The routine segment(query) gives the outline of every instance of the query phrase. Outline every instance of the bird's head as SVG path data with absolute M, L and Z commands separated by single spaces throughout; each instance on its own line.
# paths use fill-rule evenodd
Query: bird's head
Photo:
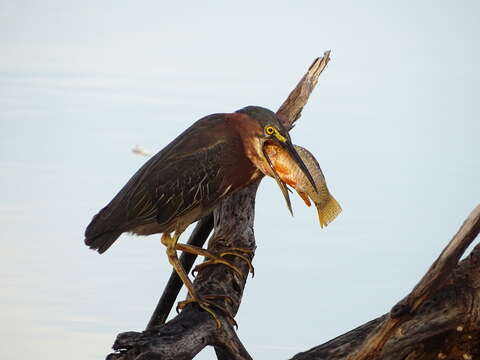
M 242 139 L 244 143 L 247 155 L 252 162 L 262 173 L 275 179 L 285 198 L 289 211 L 293 214 L 287 188 L 278 174 L 277 170 L 265 150 L 265 145 L 269 145 L 278 146 L 284 148 L 309 180 L 315 190 L 317 190 L 315 183 L 310 173 L 299 155 L 293 145 L 289 133 L 284 127 L 275 113 L 265 108 L 256 106 L 248 106 L 235 112 L 246 115 L 250 120 L 243 122 Z

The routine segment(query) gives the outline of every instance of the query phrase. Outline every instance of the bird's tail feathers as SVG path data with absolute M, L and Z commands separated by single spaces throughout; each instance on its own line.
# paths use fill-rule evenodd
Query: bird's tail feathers
M 93 217 L 85 232 L 85 244 L 91 248 L 101 253 L 105 252 L 124 231 L 115 226 L 116 222 L 116 214 L 111 214 L 111 209 L 108 205 L 99 211 L 100 212 Z
M 122 231 L 110 231 L 91 237 L 86 236 L 85 240 L 85 244 L 92 249 L 97 250 L 100 254 L 105 252 L 116 240 L 122 233 Z

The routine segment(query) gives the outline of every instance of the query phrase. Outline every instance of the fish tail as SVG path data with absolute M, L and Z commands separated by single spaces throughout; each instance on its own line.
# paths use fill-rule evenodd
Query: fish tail
M 341 206 L 339 204 L 333 196 L 330 193 L 328 199 L 321 207 L 317 205 L 317 210 L 320 224 L 321 228 L 325 227 L 331 222 L 339 215 L 342 210 Z

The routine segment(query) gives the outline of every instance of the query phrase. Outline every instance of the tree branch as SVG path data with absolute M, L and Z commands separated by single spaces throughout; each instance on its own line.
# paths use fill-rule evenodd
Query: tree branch
M 277 111 L 277 114 L 280 118 L 284 126 L 288 129 L 294 128 L 295 123 L 300 117 L 302 111 L 308 100 L 311 93 L 317 84 L 320 75 L 327 65 L 330 60 L 330 50 L 324 52 L 324 56 L 315 59 L 304 76 L 302 78 L 297 85 Z
M 478 234 L 480 230 L 480 204 L 471 213 L 450 242 L 424 276 L 407 297 L 394 306 L 378 331 L 371 335 L 357 351 L 349 357 L 349 360 L 364 360 L 373 358 L 379 354 L 387 341 L 391 338 L 395 336 L 396 331 L 401 324 L 410 319 L 417 309 L 443 285 L 464 252 Z
M 395 309 L 399 307 L 404 311 L 413 312 L 444 283 L 446 278 L 450 275 L 453 269 L 457 264 L 464 252 L 477 236 L 480 230 L 480 204 L 472 211 L 450 242 L 417 285 L 408 296 L 392 309 L 391 313 L 396 317 L 401 316 Z
M 477 206 L 468 217 L 460 229 L 410 294 L 388 313 L 324 344 L 294 356 L 291 360 L 312 360 L 324 359 L 333 360 L 386 359 L 390 360 L 451 359 L 475 359 L 480 357 L 480 244 L 476 246 L 469 256 L 458 264 L 459 259 L 478 234 L 480 230 L 480 206 Z

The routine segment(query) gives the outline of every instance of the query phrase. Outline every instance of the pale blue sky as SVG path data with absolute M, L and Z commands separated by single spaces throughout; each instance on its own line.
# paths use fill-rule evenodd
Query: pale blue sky
M 0 2 L 0 204 L 1 277 L 0 332 L 2 359 L 27 359 L 36 354 L 48 359 L 103 359 L 118 332 L 143 329 L 171 272 L 158 236 L 143 238 L 124 237 L 102 257 L 83 246 L 83 230 L 93 216 L 119 189 L 145 160 L 128 152 L 136 143 L 156 152 L 196 119 L 213 112 L 228 112 L 252 104 L 276 109 L 316 56 L 331 48 L 333 57 L 292 135 L 294 142 L 308 148 L 318 158 L 332 192 L 345 210 L 326 230 L 319 227 L 314 209 L 307 209 L 299 198 L 293 200 L 295 218 L 291 218 L 274 180 L 264 179 L 257 197 L 255 279 L 249 279 L 239 315 L 239 335 L 255 359 L 281 359 L 325 341 L 382 314 L 412 288 L 480 199 L 479 86 L 480 9 L 477 1 L 345 1 L 183 2 L 177 5 L 164 1 L 23 1 Z M 212 358 L 207 351 L 199 359 Z

